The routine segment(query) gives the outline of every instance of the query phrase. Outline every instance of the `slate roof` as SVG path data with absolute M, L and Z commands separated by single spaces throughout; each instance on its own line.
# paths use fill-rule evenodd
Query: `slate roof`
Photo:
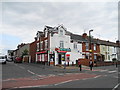
M 94 43 L 104 45 L 114 46 L 118 46 L 116 43 L 108 41 L 98 39 L 94 38 L 91 38 L 91 43 Z M 70 35 L 72 40 L 83 42 L 89 42 L 89 37 L 87 35 L 87 38 L 84 38 L 82 35 L 72 34 Z
M 80 35 L 74 34 L 72 34 L 70 35 L 72 40 L 83 42 L 88 42 L 88 40 L 84 38 Z

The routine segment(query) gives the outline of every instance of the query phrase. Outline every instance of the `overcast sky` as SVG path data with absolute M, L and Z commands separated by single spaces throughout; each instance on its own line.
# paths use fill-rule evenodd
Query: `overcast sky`
M 52 26 L 58 26 L 58 24 L 63 24 L 67 30 L 73 33 L 82 35 L 84 32 L 88 33 L 90 29 L 91 29 L 95 30 L 91 33 L 94 37 L 94 38 L 98 38 L 115 42 L 118 38 L 118 3 L 116 2 L 2 2 L 2 30 L 0 30 L 0 34 L 2 34 L 2 43 L 0 46 L 3 50 L 1 51 L 4 53 L 9 49 L 16 49 L 18 44 L 23 43 L 29 43 L 33 41 L 34 41 L 34 37 L 36 36 L 37 31 L 41 31 L 43 30 L 45 25 Z

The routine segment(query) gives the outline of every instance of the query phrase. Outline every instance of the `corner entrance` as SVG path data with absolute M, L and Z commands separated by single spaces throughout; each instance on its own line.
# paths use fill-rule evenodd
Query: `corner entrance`
M 63 53 L 59 53 L 58 56 L 58 64 L 62 64 L 62 61 L 65 61 L 65 54 Z

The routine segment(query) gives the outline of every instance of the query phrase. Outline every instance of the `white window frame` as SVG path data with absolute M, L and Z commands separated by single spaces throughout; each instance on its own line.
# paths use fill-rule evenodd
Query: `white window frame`
M 89 51 L 89 43 L 85 43 L 85 47 L 86 51 Z
M 60 41 L 60 48 L 64 48 L 64 41 Z
M 94 54 L 94 60 L 97 60 L 97 56 L 98 55 Z
M 37 51 L 39 51 L 39 43 L 37 43 Z
M 77 49 L 77 43 L 74 43 L 73 46 L 74 49 Z
M 45 40 L 45 51 L 47 48 L 48 42 L 49 41 Z
M 64 35 L 63 34 L 63 30 L 60 29 L 60 36 Z
M 97 49 L 97 44 L 94 44 L 94 51 L 98 50 Z
M 43 50 L 43 41 L 41 41 L 40 44 L 40 50 Z

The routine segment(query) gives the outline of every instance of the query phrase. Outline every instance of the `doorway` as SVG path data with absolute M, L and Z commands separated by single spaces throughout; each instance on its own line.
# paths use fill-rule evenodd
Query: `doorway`
M 58 64 L 61 64 L 61 54 L 58 54 Z

